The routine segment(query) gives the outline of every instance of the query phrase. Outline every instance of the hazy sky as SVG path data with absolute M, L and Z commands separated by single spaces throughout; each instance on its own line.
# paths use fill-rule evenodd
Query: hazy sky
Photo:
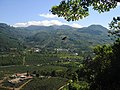
M 109 24 L 112 19 L 112 18 L 116 16 L 120 16 L 120 4 L 118 4 L 117 8 L 113 9 L 109 12 L 107 12 L 100 14 L 96 11 L 92 10 L 92 8 L 90 8 L 90 15 L 87 17 L 81 20 L 72 22 L 68 22 L 63 19 L 64 18 L 59 18 L 56 16 L 52 15 L 50 11 L 49 11 L 53 5 L 55 5 L 59 4 L 60 0 L 0 0 L 0 23 L 6 23 L 10 25 L 19 26 L 37 25 L 42 25 L 46 26 L 53 25 L 70 25 L 75 27 L 79 27 L 88 26 L 92 24 L 98 24 L 102 25 L 106 27 L 108 27 L 108 22 Z

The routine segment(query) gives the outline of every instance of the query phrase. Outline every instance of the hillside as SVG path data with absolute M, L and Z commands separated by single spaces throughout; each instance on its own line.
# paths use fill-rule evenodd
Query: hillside
M 80 28 L 79 29 L 64 25 L 60 26 L 55 26 L 57 25 L 51 26 L 32 26 L 15 28 L 10 26 L 6 24 L 1 23 L 0 26 L 0 51 L 3 51 L 10 48 L 21 48 L 25 46 L 33 47 L 37 47 L 42 48 L 54 50 L 56 48 L 62 48 L 67 49 L 73 51 L 78 51 L 82 52 L 83 51 L 87 51 L 93 47 L 94 46 L 98 44 L 102 44 L 111 42 L 110 38 L 106 35 L 108 35 L 108 30 L 102 26 L 100 25 L 92 25 L 88 27 Z M 63 40 L 64 36 L 66 38 Z
M 19 31 L 17 30 L 13 27 L 6 25 L 8 24 L 1 23 L 0 26 L 0 51 L 7 51 L 11 48 L 21 48 L 23 44 L 22 41 L 22 37 Z
M 63 48 L 68 49 L 74 51 L 86 51 L 90 49 L 94 46 L 98 44 L 102 44 L 111 42 L 110 38 L 108 36 L 108 30 L 104 27 L 100 25 L 90 25 L 92 26 L 76 29 L 78 28 L 74 28 L 67 26 L 63 25 L 65 26 L 57 26 L 43 27 L 42 25 L 42 28 L 37 26 L 36 25 L 37 29 L 34 30 L 34 32 L 36 31 L 37 33 L 31 36 L 26 39 L 28 44 L 34 46 L 35 46 L 35 45 L 40 47 L 41 48 Z M 29 30 L 33 30 L 30 28 L 35 28 L 35 26 L 31 26 L 30 25 Z M 66 39 L 64 40 L 61 39 L 63 38 L 66 37 Z M 28 30 L 28 27 L 27 28 Z

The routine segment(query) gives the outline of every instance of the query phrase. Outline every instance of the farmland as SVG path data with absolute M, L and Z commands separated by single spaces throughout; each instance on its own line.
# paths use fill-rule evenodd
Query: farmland
M 7 78 L 14 74 L 19 73 L 27 73 L 27 72 L 32 75 L 33 74 L 40 75 L 38 76 L 43 76 L 46 78 L 41 78 L 37 77 L 33 78 L 32 81 L 27 84 L 23 87 L 22 86 L 22 90 L 30 90 L 28 89 L 32 88 L 32 90 L 55 90 L 59 88 L 68 82 L 69 78 L 73 77 L 72 76 L 72 72 L 73 74 L 81 64 L 81 57 L 77 56 L 75 56 L 72 58 L 70 54 L 60 54 L 62 53 L 56 54 L 45 54 L 33 53 L 29 53 L 25 55 L 18 55 L 14 53 L 13 55 L 8 54 L 4 55 L 1 55 L 0 64 L 1 62 L 0 71 L 0 78 L 2 81 L 5 77 Z M 6 87 L 10 85 L 11 88 L 11 86 L 6 80 L 5 83 L 3 83 L 5 86 Z M 26 81 L 22 82 L 20 83 L 22 84 L 16 84 L 17 86 L 18 87 L 26 82 Z M 14 62 L 16 63 L 11 63 L 11 60 L 12 60 L 12 62 L 16 61 Z M 24 63 L 23 65 L 23 61 L 24 59 Z M 7 62 L 4 61 L 7 60 Z M 50 77 L 50 78 L 47 77 L 51 76 Z M 18 57 L 20 58 L 17 58 Z
M 36 78 L 33 80 L 28 84 L 24 87 L 23 88 L 22 90 L 31 90 L 29 89 L 34 90 L 56 90 L 66 83 L 67 81 L 67 79 L 63 78 L 51 77 L 53 78 L 48 78 L 42 79 L 40 78 Z

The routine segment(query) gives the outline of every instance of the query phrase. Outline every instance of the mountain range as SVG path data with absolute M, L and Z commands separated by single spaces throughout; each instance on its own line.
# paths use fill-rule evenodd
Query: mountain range
M 5 51 L 10 49 L 11 48 L 20 48 L 18 49 L 29 47 L 33 47 L 42 48 L 51 49 L 51 50 L 56 48 L 60 48 L 69 49 L 75 51 L 86 51 L 91 50 L 91 48 L 95 46 L 95 45 L 108 43 L 112 42 L 110 38 L 108 36 L 108 29 L 100 25 L 91 25 L 87 27 L 79 28 L 75 28 L 65 25 L 59 26 L 55 25 L 51 26 L 36 26 L 32 25 L 27 27 L 15 27 L 8 25 L 4 23 L 0 23 L 0 51 Z M 66 39 L 63 39 L 64 38 Z

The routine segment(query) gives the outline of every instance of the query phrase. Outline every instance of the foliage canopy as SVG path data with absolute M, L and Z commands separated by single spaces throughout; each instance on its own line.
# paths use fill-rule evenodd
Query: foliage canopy
M 68 21 L 75 21 L 83 18 L 89 15 L 89 8 L 91 5 L 93 9 L 98 11 L 99 13 L 104 12 L 110 11 L 110 9 L 112 9 L 116 7 L 117 5 L 117 1 L 115 0 L 62 0 L 58 6 L 53 6 L 51 10 L 52 14 L 56 15 L 57 13 L 58 17 L 64 17 L 64 19 L 66 19 Z

